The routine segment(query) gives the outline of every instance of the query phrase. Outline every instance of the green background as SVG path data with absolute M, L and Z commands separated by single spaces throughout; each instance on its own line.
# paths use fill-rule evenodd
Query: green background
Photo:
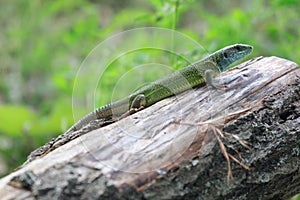
M 255 0 L 210 1 L 198 0 L 153 0 L 143 1 L 135 0 L 111 1 L 107 0 L 97 1 L 91 1 L 65 0 L 61 1 L 39 0 L 17 0 L 7 1 L 0 1 L 0 21 L 1 27 L 0 42 L 1 46 L 0 51 L 0 176 L 7 174 L 26 160 L 26 156 L 34 149 L 60 134 L 73 124 L 72 105 L 73 86 L 77 72 L 82 62 L 92 49 L 102 41 L 116 33 L 134 28 L 150 26 L 168 28 L 182 32 L 197 41 L 205 48 L 205 52 L 196 53 L 195 57 L 195 61 L 205 55 L 230 44 L 243 43 L 254 46 L 254 51 L 250 58 L 258 56 L 276 56 L 285 58 L 300 64 L 300 14 L 299 10 L 300 4 L 298 0 L 273 0 L 269 1 Z M 118 72 L 114 67 L 107 71 L 108 80 L 102 82 L 103 88 L 101 97 L 97 102 L 97 107 L 109 102 Z M 122 64 L 131 67 L 148 61 L 142 55 L 134 58 L 122 58 Z M 177 60 L 173 64 L 176 69 L 185 66 Z M 156 76 L 152 74 L 149 78 L 155 80 Z M 190 54 L 194 53 L 192 49 Z

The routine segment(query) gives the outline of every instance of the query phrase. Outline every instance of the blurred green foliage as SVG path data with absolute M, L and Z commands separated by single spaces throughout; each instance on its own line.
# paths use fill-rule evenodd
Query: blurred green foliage
M 50 138 L 59 135 L 73 123 L 72 108 L 72 93 L 77 70 L 84 59 L 95 46 L 108 37 L 116 33 L 134 28 L 149 26 L 168 28 L 176 30 L 188 35 L 205 47 L 207 52 L 212 52 L 227 45 L 238 43 L 246 43 L 254 46 L 254 52 L 252 56 L 279 56 L 300 63 L 300 15 L 299 10 L 300 2 L 296 0 L 251 1 L 245 0 L 203 1 L 184 0 L 110 1 L 77 1 L 65 0 L 61 1 L 19 0 L 0 1 L 0 23 L 1 27 L 0 44 L 0 144 L 0 176 L 7 173 L 22 163 L 31 151 L 47 142 Z M 98 106 L 108 102 L 118 74 L 123 73 L 112 68 L 107 71 L 107 79 L 101 83 L 103 87 L 101 99 Z M 122 64 L 128 66 L 127 70 L 138 64 L 149 61 L 144 54 L 129 59 L 121 58 Z M 202 55 L 197 54 L 194 59 L 199 59 Z

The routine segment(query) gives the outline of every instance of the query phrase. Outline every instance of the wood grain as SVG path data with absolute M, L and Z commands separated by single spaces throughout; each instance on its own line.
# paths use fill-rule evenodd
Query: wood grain
M 45 156 L 35 160 L 0 180 L 0 195 L 3 199 L 46 198 L 67 198 L 136 199 L 185 199 L 189 198 L 208 199 L 254 199 L 287 198 L 300 192 L 300 149 L 299 145 L 300 137 L 300 69 L 295 63 L 276 57 L 260 57 L 253 60 L 245 62 L 234 68 L 221 74 L 218 78 L 227 87 L 221 90 L 214 90 L 208 87 L 195 88 L 159 102 L 148 108 L 107 126 L 92 131 L 56 149 Z M 211 126 L 238 136 L 248 142 L 251 149 L 244 148 L 239 142 L 229 137 L 223 138 L 223 142 L 226 146 L 229 153 L 251 168 L 247 171 L 235 162 L 231 161 L 233 179 L 227 181 L 227 166 L 225 158 L 221 152 Z M 35 180 L 32 186 L 27 190 L 7 185 L 13 177 L 18 177 L 28 171 L 33 173 Z M 195 125 L 186 125 L 187 122 Z

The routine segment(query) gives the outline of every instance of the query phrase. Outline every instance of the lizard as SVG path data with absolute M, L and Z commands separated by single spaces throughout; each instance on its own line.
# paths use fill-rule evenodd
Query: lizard
M 226 71 L 233 63 L 243 58 L 251 53 L 253 48 L 252 46 L 243 44 L 235 44 L 223 48 L 192 64 L 191 64 L 186 67 L 160 79 L 150 83 L 124 98 L 98 108 L 86 115 L 72 126 L 63 134 L 51 141 L 47 144 L 37 149 L 30 154 L 26 163 L 51 151 L 73 139 L 89 131 L 84 129 L 82 134 L 73 134 L 95 121 L 102 124 L 101 126 L 97 125 L 93 127 L 101 127 L 111 123 L 122 118 L 122 117 L 132 113 L 131 111 L 135 112 L 150 106 L 159 101 L 166 98 L 205 83 L 213 87 L 219 89 L 214 83 L 213 78 L 220 72 Z
M 252 52 L 252 46 L 241 44 L 235 44 L 221 49 L 201 60 L 154 82 L 147 85 L 136 91 L 127 97 L 107 105 L 101 107 L 91 112 L 84 117 L 72 126 L 67 132 L 76 131 L 88 124 L 91 120 L 110 118 L 114 116 L 119 116 L 125 113 L 131 109 L 138 109 L 148 107 L 157 102 L 163 99 L 181 92 L 206 82 L 212 87 L 217 88 L 217 87 L 213 82 L 213 76 L 220 72 L 224 71 L 234 62 L 246 56 Z

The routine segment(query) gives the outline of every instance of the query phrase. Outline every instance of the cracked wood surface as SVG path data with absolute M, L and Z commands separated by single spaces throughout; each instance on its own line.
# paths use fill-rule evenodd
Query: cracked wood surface
M 280 198 L 287 198 L 300 192 L 300 149 L 299 145 L 300 133 L 300 71 L 297 65 L 290 61 L 276 57 L 261 57 L 241 64 L 233 69 L 221 74 L 218 78 L 227 86 L 224 90 L 213 90 L 207 87 L 196 88 L 159 102 L 154 105 L 117 122 L 85 134 L 52 151 L 48 154 L 29 163 L 23 167 L 0 180 L 0 196 L 7 199 L 33 199 L 37 197 L 41 199 L 58 198 L 81 198 L 154 199 L 187 198 L 210 199 L 242 199 L 257 198 L 261 199 Z M 237 164 L 231 161 L 233 179 L 227 181 L 227 165 L 212 131 L 206 125 L 184 125 L 185 122 L 197 124 L 209 123 L 230 133 L 235 134 L 249 143 L 251 150 L 247 149 L 231 138 L 222 138 L 229 153 L 239 159 L 246 165 L 252 168 L 249 172 Z M 29 187 L 21 188 L 7 184 L 13 179 L 22 182 L 22 177 L 30 177 L 24 182 L 29 183 Z M 243 159 L 238 158 L 237 150 Z M 219 125 L 224 123 L 225 127 Z

